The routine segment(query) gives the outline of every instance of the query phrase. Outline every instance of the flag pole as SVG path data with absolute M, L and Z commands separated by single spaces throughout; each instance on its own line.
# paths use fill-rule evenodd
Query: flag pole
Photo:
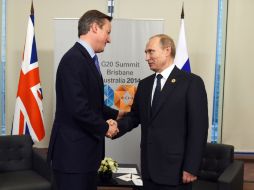
M 32 0 L 30 13 L 32 15 L 34 15 L 34 9 L 33 4 L 33 0 Z
M 186 38 L 185 35 L 184 18 L 184 2 L 182 5 L 181 18 L 181 22 L 179 34 L 178 42 L 176 50 L 176 54 L 175 56 L 174 63 L 178 68 L 187 72 L 191 72 L 190 63 L 187 48 Z
M 25 45 L 23 53 L 19 81 L 16 99 L 16 103 L 15 108 L 13 125 L 11 133 L 13 135 L 31 134 L 30 135 L 33 141 L 41 141 L 45 136 L 44 119 L 43 121 L 42 91 L 39 74 L 39 69 L 35 37 L 34 26 L 34 13 L 33 0 L 31 4 L 30 14 L 27 27 L 27 31 L 25 41 Z
M 181 19 L 184 19 L 184 2 L 183 2 L 182 6 Z

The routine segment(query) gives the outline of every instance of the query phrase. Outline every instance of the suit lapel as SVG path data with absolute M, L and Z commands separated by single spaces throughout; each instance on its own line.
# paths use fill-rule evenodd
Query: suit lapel
M 145 93 L 144 97 L 145 99 L 146 104 L 145 102 L 146 107 L 145 110 L 147 110 L 147 117 L 150 118 L 151 116 L 151 103 L 152 91 L 155 75 L 154 73 L 148 80 L 147 83 L 147 85 L 145 85 L 145 90 L 144 88 Z
M 153 110 L 153 115 L 152 113 L 151 119 L 155 119 L 154 118 L 159 112 L 163 106 L 164 104 L 165 106 L 165 101 L 167 101 L 170 97 L 171 95 L 178 83 L 179 75 L 179 69 L 175 66 L 168 78 L 160 94 L 158 104 L 155 108 L 155 110 Z

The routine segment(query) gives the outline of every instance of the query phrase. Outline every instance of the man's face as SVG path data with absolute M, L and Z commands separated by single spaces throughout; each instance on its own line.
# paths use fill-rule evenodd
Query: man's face
M 97 35 L 96 39 L 97 43 L 96 42 L 97 46 L 95 51 L 97 52 L 95 53 L 98 53 L 103 52 L 106 45 L 106 44 L 111 42 L 110 36 L 111 30 L 111 22 L 106 19 L 105 18 L 105 22 L 102 28 L 101 29 L 98 25 L 97 30 Z
M 168 56 L 170 52 L 170 48 L 162 48 L 159 37 L 155 37 L 151 39 L 150 39 L 146 46 L 145 52 L 146 56 L 146 60 L 151 70 L 157 72 L 161 72 L 168 66 L 167 59 Z

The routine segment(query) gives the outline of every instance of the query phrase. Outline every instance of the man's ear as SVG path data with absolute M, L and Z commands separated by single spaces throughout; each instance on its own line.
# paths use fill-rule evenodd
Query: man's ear
M 166 47 L 165 50 L 167 55 L 170 56 L 171 54 L 171 47 L 169 46 L 170 47 Z
M 92 32 L 97 33 L 98 28 L 98 24 L 94 22 L 94 23 L 91 24 L 91 28 L 90 28 Z

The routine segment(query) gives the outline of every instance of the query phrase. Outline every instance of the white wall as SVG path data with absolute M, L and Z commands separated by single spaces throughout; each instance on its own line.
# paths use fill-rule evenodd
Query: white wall
M 253 23 L 254 14 L 253 10 L 254 4 L 254 0 L 245 0 L 241 1 L 235 0 L 231 0 L 229 3 L 228 28 L 227 51 L 225 77 L 225 91 L 224 106 L 223 119 L 222 142 L 235 145 L 236 151 L 247 152 L 254 152 L 254 110 L 254 55 L 253 57 L 254 50 L 253 46 L 254 42 L 254 21 Z
M 44 115 L 46 131 L 46 138 L 40 143 L 36 145 L 47 148 L 53 121 L 53 108 L 52 110 L 54 88 L 53 79 L 54 46 L 53 31 L 53 18 L 60 17 L 73 18 L 78 18 L 86 11 L 90 9 L 97 9 L 106 13 L 107 11 L 107 0 L 76 0 L 72 1 L 68 0 L 34 0 L 35 16 L 35 27 L 40 74 L 44 97 L 43 103 L 44 109 Z M 184 3 L 185 9 L 185 23 L 188 47 L 192 71 L 202 77 L 205 83 L 209 101 L 209 116 L 211 121 L 213 94 L 214 66 L 215 62 L 217 7 L 217 1 L 201 0 L 189 0 Z M 7 3 L 7 51 L 6 82 L 7 89 L 6 98 L 6 111 L 7 133 L 10 133 L 17 89 L 20 68 L 19 66 L 24 45 L 27 24 L 30 8 L 30 1 L 24 0 L 8 0 Z M 177 43 L 178 34 L 180 25 L 180 18 L 182 1 L 168 0 L 159 0 L 155 1 L 147 0 L 116 0 L 115 16 L 119 18 L 160 18 L 165 19 L 165 33 L 173 37 Z

